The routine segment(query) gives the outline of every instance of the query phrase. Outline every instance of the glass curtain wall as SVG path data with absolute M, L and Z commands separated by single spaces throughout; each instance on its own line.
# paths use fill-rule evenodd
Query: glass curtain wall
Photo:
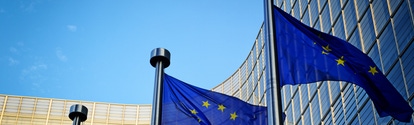
M 0 95 L 0 124 L 3 125 L 70 125 L 73 123 L 68 116 L 70 108 L 73 104 L 82 104 L 88 108 L 88 113 L 87 120 L 81 124 L 85 125 L 149 125 L 151 117 L 151 105 L 140 105 L 120 104 L 116 104 L 95 102 L 91 102 L 71 100 L 65 100 L 45 98 L 28 97 L 22 96 Z
M 412 105 L 414 104 L 414 20 L 414 2 L 411 0 L 275 0 L 275 5 L 279 7 L 305 24 L 323 32 L 336 36 L 349 42 L 371 57 L 380 69 L 387 77 L 404 98 Z M 282 87 L 282 97 L 283 109 L 287 116 L 284 124 L 299 124 L 307 125 L 311 124 L 315 125 L 322 124 L 359 124 L 363 125 L 370 124 L 405 124 L 393 119 L 392 117 L 380 117 L 375 110 L 374 106 L 363 89 L 353 84 L 341 82 L 324 81 L 310 84 L 291 86 L 290 85 Z M 264 45 L 263 37 L 261 28 L 253 46 L 246 59 L 235 73 L 222 83 L 215 87 L 213 90 L 237 97 L 253 104 L 266 105 L 266 85 Z

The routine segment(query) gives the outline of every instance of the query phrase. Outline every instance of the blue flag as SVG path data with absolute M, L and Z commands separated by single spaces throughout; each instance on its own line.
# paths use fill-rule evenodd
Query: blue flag
M 406 101 L 393 86 L 372 60 L 371 58 L 349 43 L 343 40 L 316 30 L 300 22 L 274 5 L 274 13 L 275 37 L 277 44 L 278 58 L 281 81 L 281 86 L 286 85 L 290 85 L 303 84 L 326 80 L 335 81 L 344 81 L 356 84 L 364 89 L 374 104 L 377 111 L 381 117 L 390 116 L 400 121 L 406 122 L 410 121 L 413 110 Z
M 206 125 L 245 125 L 258 125 L 267 124 L 267 107 L 252 105 L 237 98 L 197 87 L 187 84 L 166 74 L 164 76 L 164 81 L 162 105 L 162 117 L 161 121 L 163 125 L 175 124 L 180 125 L 193 125 L 197 124 Z

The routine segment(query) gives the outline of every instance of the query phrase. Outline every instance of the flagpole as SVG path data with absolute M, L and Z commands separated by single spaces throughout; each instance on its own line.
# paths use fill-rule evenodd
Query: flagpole
M 81 125 L 81 122 L 83 122 L 87 120 L 88 112 L 88 111 L 87 107 L 80 104 L 75 104 L 71 106 L 69 112 L 69 116 L 68 114 L 69 118 L 73 121 L 73 124 L 71 125 Z
M 159 125 L 161 124 L 162 112 L 162 100 L 163 80 L 164 68 L 167 68 L 170 64 L 170 53 L 167 49 L 161 48 L 152 49 L 150 62 L 152 66 L 156 68 L 155 78 L 154 91 L 152 112 L 151 125 Z
M 265 16 L 265 31 L 267 31 L 265 35 L 268 40 L 266 40 L 266 46 L 267 60 L 266 64 L 267 70 L 266 68 L 267 78 L 268 76 L 267 81 L 268 89 L 267 94 L 268 120 L 268 124 L 271 125 L 282 125 L 283 123 L 283 118 L 282 114 L 283 114 L 281 99 L 281 94 L 280 79 L 278 67 L 278 61 L 277 46 L 275 36 L 275 30 L 273 12 L 274 14 L 273 9 L 274 1 L 272 0 L 264 0 Z

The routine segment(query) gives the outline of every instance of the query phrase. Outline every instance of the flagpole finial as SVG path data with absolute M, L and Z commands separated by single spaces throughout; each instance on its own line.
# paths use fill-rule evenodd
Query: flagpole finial
M 153 67 L 156 67 L 157 62 L 162 61 L 164 63 L 164 67 L 162 68 L 167 68 L 170 64 L 170 53 L 167 49 L 163 48 L 156 48 L 154 49 L 153 49 L 151 53 L 151 57 L 150 62 Z
M 86 121 L 87 117 L 88 111 L 87 107 L 84 106 L 80 104 L 75 104 L 70 107 L 70 109 L 69 118 L 73 121 L 73 125 L 80 125 L 81 123 L 82 122 Z

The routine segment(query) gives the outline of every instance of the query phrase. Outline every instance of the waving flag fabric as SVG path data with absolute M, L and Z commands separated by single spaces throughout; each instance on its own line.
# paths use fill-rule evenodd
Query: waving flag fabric
M 316 30 L 303 24 L 279 8 L 274 7 L 274 15 L 275 35 L 277 46 L 279 66 L 281 81 L 281 86 L 286 85 L 290 85 L 303 84 L 326 80 L 335 81 L 344 81 L 356 84 L 364 89 L 374 104 L 377 111 L 381 117 L 387 116 L 391 116 L 400 121 L 406 122 L 410 121 L 413 110 L 409 105 L 393 86 L 372 60 L 371 58 L 349 43 L 343 40 Z
M 237 98 L 230 96 L 196 87 L 183 82 L 164 73 L 164 81 L 162 107 L 162 125 L 197 125 L 195 124 L 205 125 L 263 125 L 267 124 L 267 107 L 252 105 Z

